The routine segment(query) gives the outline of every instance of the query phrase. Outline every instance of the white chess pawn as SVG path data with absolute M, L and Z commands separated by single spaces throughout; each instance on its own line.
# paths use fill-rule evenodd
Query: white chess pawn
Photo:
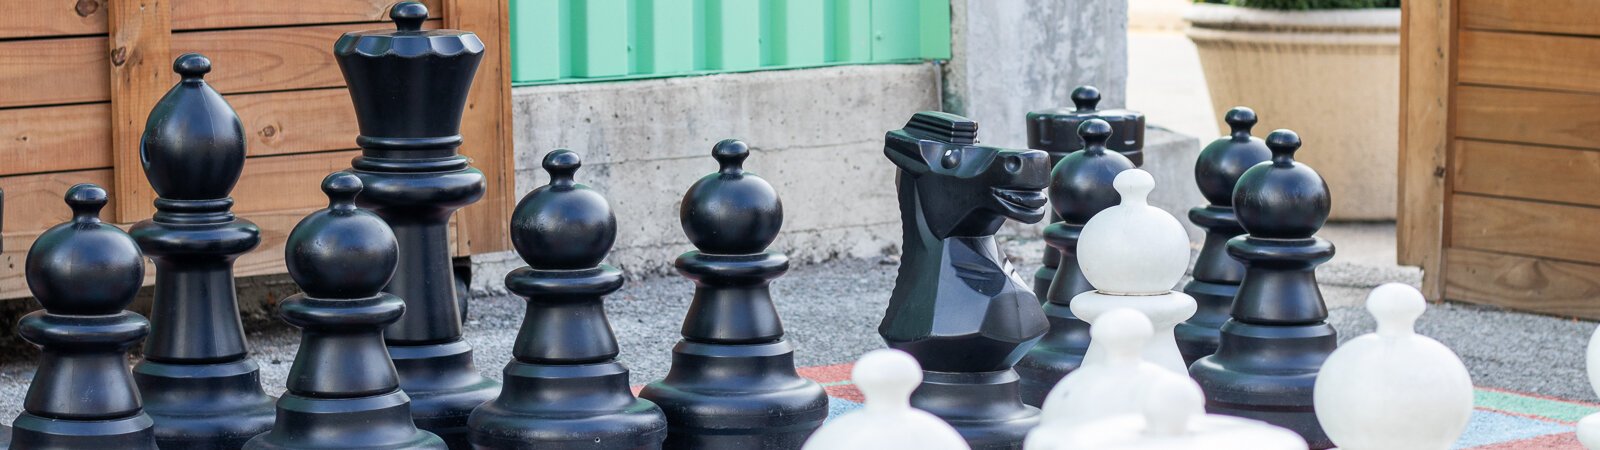
M 1142 405 L 1142 414 L 1126 414 L 1091 422 L 1076 428 L 1055 446 L 1037 448 L 1043 449 L 1106 450 L 1305 450 L 1309 447 L 1304 439 L 1292 431 L 1259 421 L 1228 416 L 1205 414 L 1203 394 L 1199 385 L 1190 378 L 1164 373 L 1150 388 Z
M 1175 373 L 1187 375 L 1187 367 L 1177 347 L 1173 327 L 1195 314 L 1196 301 L 1188 295 L 1171 289 L 1182 279 L 1189 261 L 1190 247 L 1187 234 L 1180 222 L 1169 214 L 1148 204 L 1146 199 L 1156 184 L 1150 174 L 1137 168 L 1119 173 L 1112 184 L 1121 196 L 1121 204 L 1106 209 L 1095 215 L 1082 229 L 1077 249 L 1077 257 L 1085 278 L 1097 289 L 1074 296 L 1069 307 L 1082 320 L 1094 324 L 1100 315 L 1114 308 L 1131 308 L 1143 313 L 1153 325 L 1154 334 L 1142 351 L 1146 359 Z M 1103 356 L 1104 350 L 1092 340 L 1085 356 L 1085 365 Z
M 1314 389 L 1314 404 L 1317 417 L 1330 439 L 1343 450 L 1396 449 L 1418 450 L 1449 449 L 1464 432 L 1473 410 L 1473 386 L 1467 369 L 1454 352 L 1436 340 L 1414 333 L 1414 323 L 1426 309 L 1426 301 L 1416 289 L 1404 284 L 1392 283 L 1377 287 L 1367 297 L 1367 308 L 1377 322 L 1377 331 L 1348 341 L 1331 354 L 1322 365 Z
M 1086 423 L 1118 415 L 1138 413 L 1143 404 L 1144 395 L 1159 378 L 1176 376 L 1166 369 L 1144 359 L 1141 353 L 1153 333 L 1150 321 L 1136 310 L 1121 308 L 1103 314 L 1090 328 L 1091 342 L 1102 346 L 1104 354 L 1098 361 L 1086 361 L 1083 366 L 1064 377 L 1048 394 L 1043 404 L 1040 424 L 1029 433 L 1025 440 L 1024 449 L 1051 449 L 1074 433 L 1074 428 Z
M 1600 450 L 1600 413 L 1595 413 L 1581 419 L 1577 425 L 1577 436 L 1581 444 L 1588 450 Z M 1600 328 L 1592 336 L 1587 348 L 1586 362 L 1588 378 L 1592 388 L 1600 394 Z
M 969 446 L 956 430 L 935 415 L 910 407 L 909 397 L 922 380 L 921 367 L 913 357 L 899 350 L 881 349 L 867 353 L 860 358 L 852 370 L 852 380 L 866 398 L 864 408 L 830 420 L 809 438 L 801 450 L 878 450 L 899 449 L 932 450 L 968 450 Z

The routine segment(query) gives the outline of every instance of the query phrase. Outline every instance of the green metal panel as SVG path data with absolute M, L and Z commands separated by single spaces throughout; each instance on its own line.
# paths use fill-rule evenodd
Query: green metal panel
M 697 0 L 703 2 L 705 55 L 703 69 L 730 71 L 755 69 L 761 66 L 761 2 L 757 0 Z
M 920 59 L 937 59 L 946 60 L 951 57 L 951 15 L 950 0 L 920 0 Z
M 765 0 L 763 11 L 765 27 L 762 41 L 764 45 L 763 66 L 814 66 L 827 62 L 827 23 L 824 6 L 833 0 Z
M 696 69 L 696 54 L 700 46 L 696 45 L 696 24 L 699 18 L 695 13 L 694 0 L 633 0 L 629 13 L 631 26 L 629 35 L 633 53 L 631 74 L 667 74 L 688 73 Z
M 871 21 L 873 25 L 872 36 L 872 61 L 882 62 L 917 59 L 920 55 L 920 26 L 921 18 L 919 4 L 921 0 L 872 0 Z
M 629 62 L 627 22 L 627 0 L 569 0 L 569 13 L 571 64 L 570 76 L 582 78 L 621 76 L 629 73 Z
M 511 0 L 509 7 L 513 23 L 511 34 L 513 69 L 512 78 L 518 82 L 529 82 L 555 80 L 563 77 L 561 64 L 562 32 L 559 14 L 560 4 L 565 0 Z
M 871 0 L 827 0 L 833 4 L 833 25 L 831 34 L 834 39 L 832 47 L 833 54 L 828 61 L 843 63 L 863 63 L 871 61 L 872 42 L 871 38 L 872 28 L 872 7 Z

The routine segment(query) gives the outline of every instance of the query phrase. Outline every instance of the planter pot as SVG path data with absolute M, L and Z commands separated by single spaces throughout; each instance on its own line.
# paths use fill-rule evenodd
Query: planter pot
M 1295 158 L 1313 167 L 1327 180 L 1333 194 L 1332 220 L 1395 220 L 1397 184 L 1399 84 L 1399 9 L 1376 9 L 1301 11 L 1273 11 L 1197 3 L 1184 17 L 1191 24 L 1187 34 L 1197 47 L 1213 103 L 1220 108 L 1246 105 L 1256 110 L 1261 120 L 1254 130 L 1262 137 L 1272 129 L 1287 128 L 1299 133 L 1305 144 Z

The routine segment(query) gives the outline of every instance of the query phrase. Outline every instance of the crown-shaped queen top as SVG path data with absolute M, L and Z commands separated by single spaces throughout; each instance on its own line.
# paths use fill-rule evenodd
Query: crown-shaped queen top
M 728 139 L 715 144 L 712 154 L 720 166 L 720 171 L 704 176 L 685 193 L 680 208 L 680 222 L 689 240 L 703 253 L 725 255 L 742 255 L 760 253 L 778 236 L 783 220 L 782 203 L 773 187 L 759 176 L 743 171 L 742 164 L 749 155 L 749 148 L 743 141 Z
M 517 205 L 511 220 L 511 238 L 518 253 L 531 268 L 545 270 L 575 270 L 592 268 L 598 266 L 614 244 L 617 231 L 617 224 L 613 211 L 605 198 L 587 186 L 574 182 L 574 175 L 581 165 L 580 155 L 565 149 L 559 149 L 548 153 L 541 164 L 550 177 L 549 184 L 537 188 L 524 197 Z
M 424 22 L 428 17 L 427 8 L 421 3 L 409 1 L 396 4 L 389 12 L 397 29 L 350 32 L 340 37 L 334 45 L 334 54 L 345 77 L 355 108 L 364 147 L 419 147 L 423 148 L 454 147 L 460 144 L 459 129 L 462 114 L 476 69 L 483 55 L 484 45 L 474 33 L 456 30 L 422 30 Z M 382 138 L 426 138 L 420 141 L 389 141 Z
M 1251 237 L 1275 239 L 1305 239 L 1313 237 L 1327 219 L 1331 204 L 1331 197 L 1324 179 L 1312 168 L 1294 160 L 1294 154 L 1301 146 L 1301 139 L 1291 130 L 1276 130 L 1267 137 L 1266 143 L 1272 154 L 1270 162 L 1260 163 L 1250 168 L 1241 176 L 1233 193 L 1233 205 L 1241 224 Z
M 209 200 L 226 198 L 240 177 L 246 156 L 246 139 L 241 121 L 233 109 L 203 78 L 211 69 L 211 62 L 199 53 L 190 53 L 177 57 L 172 68 L 182 79 L 157 103 L 150 113 L 140 144 L 141 161 L 148 181 L 160 197 L 172 200 Z
M 1078 241 L 1077 256 L 1085 278 L 1100 292 L 1120 294 L 1160 294 L 1168 292 L 1182 278 L 1189 261 L 1189 242 L 1182 224 L 1167 212 L 1148 204 L 1147 197 L 1155 186 L 1154 178 L 1144 170 L 1130 169 L 1116 175 L 1114 186 L 1121 199 L 1121 204 L 1103 210 L 1086 223 Z
M 123 311 L 132 301 L 142 284 L 144 273 L 143 257 L 135 241 L 119 228 L 102 222 L 98 215 L 108 201 L 106 190 L 92 184 L 79 184 L 67 189 L 65 201 L 74 213 L 71 219 L 44 232 L 35 240 L 26 257 L 25 270 L 27 283 L 33 295 L 49 313 L 65 315 L 112 315 Z
M 1271 158 L 1271 152 L 1262 139 L 1251 136 L 1251 129 L 1257 122 L 1256 112 L 1246 107 L 1235 107 L 1228 111 L 1224 118 L 1231 130 L 1229 135 L 1218 138 L 1203 149 L 1195 165 L 1195 178 L 1201 192 L 1212 205 L 1227 207 L 1232 206 L 1232 193 L 1240 177 L 1247 170 L 1257 164 Z
M 1070 153 L 1054 167 L 1048 193 L 1051 204 L 1064 222 L 1082 224 L 1090 220 L 1096 213 L 1117 203 L 1118 199 L 1115 191 L 1110 188 L 1111 181 L 1121 172 L 1135 167 L 1132 161 L 1117 152 L 1107 151 L 1106 143 L 1113 133 L 1111 124 L 1099 119 L 1090 119 L 1080 125 L 1076 131 L 1086 144 L 1081 151 Z
M 390 281 L 398 262 L 398 246 L 395 235 L 385 221 L 369 211 L 356 207 L 355 199 L 364 187 L 361 180 L 353 174 L 341 171 L 329 174 L 320 186 L 331 202 L 328 207 L 309 214 L 297 224 L 288 237 L 285 249 L 285 257 L 289 274 L 307 296 L 325 299 L 344 299 L 367 298 L 376 295 Z

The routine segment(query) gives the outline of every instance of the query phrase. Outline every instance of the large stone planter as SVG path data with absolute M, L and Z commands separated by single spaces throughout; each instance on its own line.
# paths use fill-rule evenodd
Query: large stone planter
M 1261 120 L 1255 131 L 1261 135 L 1279 127 L 1297 130 L 1306 146 L 1295 158 L 1314 167 L 1327 181 L 1333 193 L 1332 220 L 1391 220 L 1395 219 L 1398 147 L 1399 63 L 1398 55 L 1400 14 L 1399 9 L 1371 9 L 1304 11 L 1273 11 L 1197 3 L 1185 16 L 1190 25 L 1187 36 L 1196 44 L 1214 105 L 1221 110 L 1234 106 L 1249 106 L 1257 111 Z M 1227 130 L 1218 113 L 1220 129 Z

